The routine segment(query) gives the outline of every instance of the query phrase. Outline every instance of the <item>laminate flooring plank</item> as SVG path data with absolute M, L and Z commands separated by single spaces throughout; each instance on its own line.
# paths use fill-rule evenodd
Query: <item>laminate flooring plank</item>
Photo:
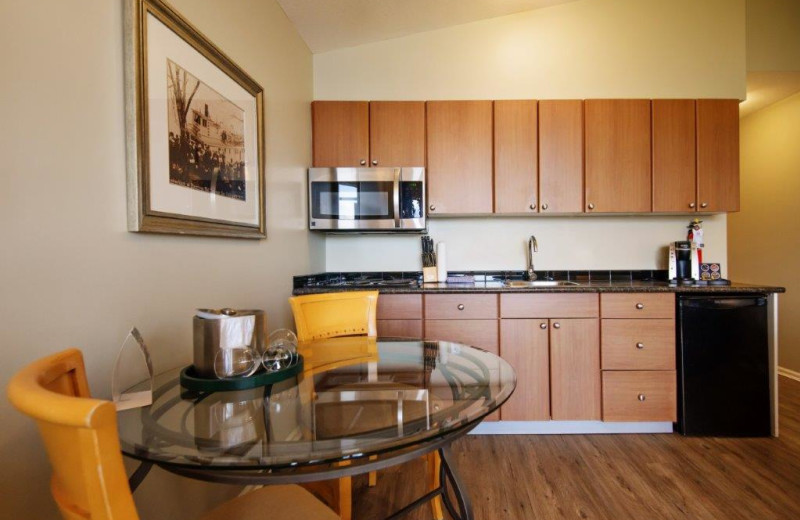
M 452 445 L 455 464 L 469 492 L 476 519 L 541 520 L 754 520 L 800 520 L 800 382 L 780 377 L 780 437 L 751 439 L 732 438 L 686 437 L 676 434 L 610 435 L 519 435 L 467 436 Z M 354 519 L 383 518 L 425 492 L 424 461 L 419 459 L 402 466 L 379 472 L 377 487 L 368 488 L 366 477 L 354 478 Z M 432 511 L 424 505 L 405 517 L 411 520 L 430 520 Z

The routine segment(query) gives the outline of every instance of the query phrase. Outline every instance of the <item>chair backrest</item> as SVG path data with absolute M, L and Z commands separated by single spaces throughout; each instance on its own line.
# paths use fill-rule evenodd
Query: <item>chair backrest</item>
M 52 466 L 51 492 L 64 518 L 68 520 L 139 520 L 126 476 L 119 444 L 115 406 L 109 401 L 90 398 L 82 354 L 78 349 L 70 349 L 36 361 L 19 371 L 8 384 L 8 397 L 16 408 L 36 421 Z
M 343 336 L 364 335 L 373 337 L 377 336 L 377 323 L 376 314 L 378 295 L 378 291 L 349 291 L 347 292 L 315 294 L 291 297 L 290 301 L 295 321 L 299 341 L 306 341 Z

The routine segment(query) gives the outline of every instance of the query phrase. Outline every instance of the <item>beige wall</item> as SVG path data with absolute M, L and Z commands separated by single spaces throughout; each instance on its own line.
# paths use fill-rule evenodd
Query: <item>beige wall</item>
M 634 0 L 583 0 L 551 7 L 330 52 L 314 55 L 314 99 L 461 99 L 635 97 L 721 97 L 745 99 L 745 21 L 744 0 L 672 0 L 667 2 Z
M 525 268 L 527 240 L 530 235 L 536 235 L 539 249 L 534 257 L 535 267 L 542 270 L 585 269 L 667 269 L 667 243 L 677 240 L 685 240 L 689 218 L 671 216 L 633 217 L 576 217 L 433 219 L 429 219 L 429 232 L 434 240 L 446 242 L 448 270 L 494 269 L 521 270 Z M 350 237 L 330 234 L 327 239 L 327 269 L 331 271 L 420 270 L 420 240 L 418 235 L 400 236 Z M 707 247 L 703 255 L 706 260 L 725 262 L 727 241 L 724 215 L 703 216 Z
M 796 0 L 746 0 L 747 63 L 747 71 L 800 71 L 800 41 L 798 37 L 798 29 L 800 25 L 800 2 Z
M 683 0 L 664 2 L 633 0 L 584 0 L 547 8 L 315 55 L 314 60 L 314 99 L 420 99 L 585 98 L 611 97 L 620 98 L 714 97 L 743 99 L 745 95 L 745 37 L 744 0 Z M 651 268 L 664 266 L 662 249 L 669 241 L 684 239 L 688 217 L 646 217 L 439 219 L 429 221 L 433 237 L 448 242 L 450 265 L 456 268 L 512 268 L 524 265 L 520 245 L 527 235 L 538 234 L 542 248 L 539 265 L 545 269 L 586 268 Z M 400 237 L 330 237 L 326 241 L 328 270 L 419 268 L 418 240 Z M 708 248 L 706 258 L 727 263 L 726 216 L 705 218 Z
M 0 41 L 3 78 L 0 84 L 0 238 L 0 357 L 0 384 L 4 388 L 11 374 L 31 360 L 71 345 L 85 350 L 92 392 L 108 398 L 111 369 L 118 347 L 132 324 L 139 327 L 149 344 L 157 371 L 189 363 L 191 356 L 191 317 L 195 308 L 225 306 L 266 309 L 270 328 L 292 324 L 286 298 L 290 295 L 292 275 L 323 268 L 323 240 L 306 232 L 305 170 L 310 160 L 309 103 L 312 97 L 312 59 L 309 51 L 274 0 L 171 0 L 172 4 L 254 77 L 265 89 L 266 104 L 268 240 L 254 241 L 133 234 L 126 231 L 126 213 L 121 1 L 69 2 L 3 1 Z M 34 424 L 14 411 L 3 397 L 0 401 L 0 467 L 3 519 L 42 519 L 57 518 L 47 490 L 49 471 Z M 234 487 L 202 485 L 155 470 L 135 495 L 144 519 L 191 518 L 220 497 L 236 491 Z
M 800 140 L 800 93 L 740 120 L 741 144 L 742 191 L 741 212 L 729 217 L 729 257 L 732 276 L 740 281 L 785 286 L 788 291 L 779 298 L 779 366 L 800 372 L 800 271 L 800 221 L 797 217 L 797 198 L 800 193 L 800 148 L 797 144 Z

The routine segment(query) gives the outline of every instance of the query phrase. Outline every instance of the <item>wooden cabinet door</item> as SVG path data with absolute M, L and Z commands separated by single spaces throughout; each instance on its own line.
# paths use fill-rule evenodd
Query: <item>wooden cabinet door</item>
M 543 213 L 583 213 L 584 203 L 584 145 L 583 100 L 550 100 L 539 101 L 539 211 Z
M 494 101 L 494 192 L 496 213 L 531 213 L 537 211 L 538 170 L 537 147 L 537 102 L 532 100 Z
M 493 198 L 492 101 L 431 101 L 426 103 L 427 131 L 427 154 L 428 214 L 486 214 L 493 212 Z
M 495 354 L 499 355 L 499 341 L 498 320 L 480 319 L 425 319 L 425 339 L 450 341 L 478 347 Z M 499 411 L 495 411 L 486 417 L 483 421 L 497 421 L 500 417 Z M 496 377 L 500 377 L 499 373 Z
M 515 370 L 517 377 L 517 384 L 514 394 L 501 408 L 501 419 L 512 421 L 536 421 L 549 420 L 550 416 L 549 344 L 548 319 L 503 319 L 500 325 L 500 354 Z
M 697 207 L 696 186 L 696 143 L 695 100 L 652 100 L 653 212 L 695 212 Z
M 719 212 L 732 211 L 739 211 L 739 125 L 737 100 L 721 100 L 699 99 L 697 103 L 697 163 L 699 211 Z
M 317 167 L 344 167 L 367 166 L 369 155 L 369 133 L 368 102 L 330 101 L 313 101 L 312 109 L 313 165 Z
M 601 420 L 601 381 L 599 331 L 599 319 L 557 319 L 550 319 L 550 365 L 551 387 L 551 415 L 553 420 Z
M 591 212 L 609 213 L 613 212 L 638 213 L 651 212 L 651 112 L 649 100 L 586 100 L 585 105 L 585 153 L 586 211 Z
M 677 379 L 675 371 L 604 371 L 602 376 L 603 396 L 603 421 L 654 421 L 673 422 L 677 421 Z
M 451 341 L 481 348 L 495 354 L 499 354 L 498 320 L 490 320 L 486 319 L 474 320 L 432 319 L 434 320 L 425 320 L 425 339 Z
M 423 316 L 423 294 L 382 294 L 379 295 L 376 312 L 378 320 L 421 320 Z
M 401 101 L 390 102 L 369 102 L 369 121 L 370 165 L 375 166 L 397 167 L 402 166 L 425 166 L 425 102 Z
M 379 319 L 377 322 L 377 332 L 379 337 L 388 337 L 411 338 L 418 339 L 423 337 L 423 329 L 422 320 L 402 319 Z
M 430 319 L 457 319 L 461 320 L 484 319 L 496 319 L 498 315 L 498 294 L 494 293 L 487 294 L 425 294 L 425 318 Z

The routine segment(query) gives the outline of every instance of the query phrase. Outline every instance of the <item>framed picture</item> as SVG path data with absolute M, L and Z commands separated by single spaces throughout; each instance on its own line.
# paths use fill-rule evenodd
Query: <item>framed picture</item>
M 162 0 L 125 0 L 125 71 L 128 191 L 128 227 L 130 231 L 247 238 L 266 238 L 265 210 L 263 88 L 249 76 L 184 18 Z

